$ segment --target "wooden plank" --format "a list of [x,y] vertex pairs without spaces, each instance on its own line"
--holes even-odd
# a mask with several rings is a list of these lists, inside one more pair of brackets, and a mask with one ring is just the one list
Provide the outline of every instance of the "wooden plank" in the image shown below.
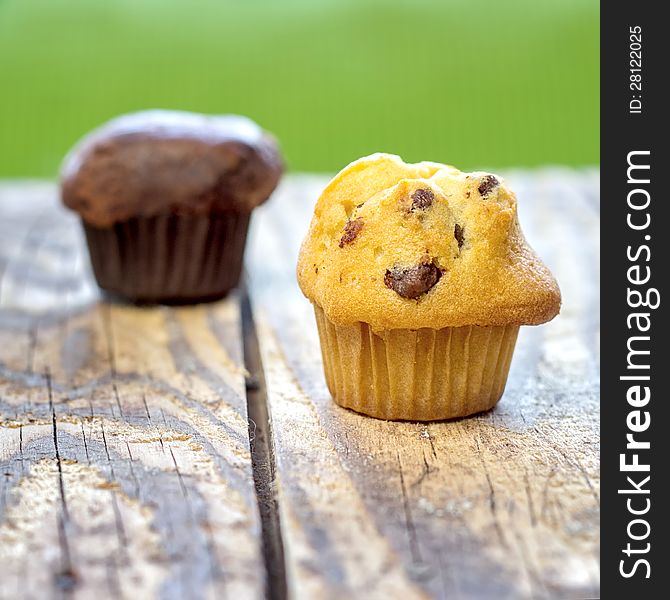
[[297,598],[382,597],[407,598],[556,598],[597,596],[599,588],[598,335],[598,193],[596,172],[553,169],[531,173],[513,172],[508,177],[519,195],[521,222],[530,240],[558,277],[565,300],[561,316],[543,327],[522,328],[505,396],[493,411],[468,419],[428,424],[382,422],[339,408],[331,401],[324,381],[315,324],[309,303],[299,294],[294,271],[297,252],[324,178],[305,178],[286,182],[273,202],[261,208],[254,222],[249,269],[269,403],[277,476],[277,489],[289,591]]
[[141,308],[101,302],[90,276],[76,218],[59,208],[53,184],[15,183],[0,185],[0,566],[0,598],[65,597],[255,598],[263,595],[262,540],[250,458],[240,316],[238,297],[196,308]]
[[[590,596],[598,594],[598,278],[596,173],[559,170],[509,174],[521,198],[521,218],[529,237],[557,275],[564,291],[564,314],[548,326],[522,330],[505,399],[493,412],[472,419],[428,425],[374,421],[334,406],[325,389],[313,317],[294,280],[295,256],[323,177],[287,179],[276,199],[259,211],[249,265],[265,374],[260,371],[252,431],[257,447],[270,434],[263,465],[256,454],[271,597],[282,598],[285,561],[289,592],[297,598],[374,597],[496,598]],[[250,458],[238,297],[203,307],[142,309],[100,302],[89,276],[75,217],[58,209],[52,185],[33,183],[0,186],[0,563],[0,597],[138,596],[145,597],[260,597],[265,577]],[[270,431],[264,416],[262,386],[266,383],[272,420]]]

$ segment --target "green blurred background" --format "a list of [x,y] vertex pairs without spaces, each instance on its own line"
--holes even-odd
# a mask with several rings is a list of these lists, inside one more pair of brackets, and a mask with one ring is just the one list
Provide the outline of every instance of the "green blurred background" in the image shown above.
[[118,113],[153,107],[248,115],[278,136],[292,171],[335,171],[357,157],[376,151],[395,152],[412,161],[426,159],[452,163],[462,168],[525,166],[544,164],[592,165],[599,162],[599,5],[594,0],[275,0],[0,0],[0,177],[55,176],[63,154],[85,132]]

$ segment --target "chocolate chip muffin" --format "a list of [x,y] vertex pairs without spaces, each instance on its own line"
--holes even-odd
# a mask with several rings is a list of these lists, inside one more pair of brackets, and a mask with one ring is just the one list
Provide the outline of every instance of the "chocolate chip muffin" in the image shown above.
[[301,249],[297,271],[300,288],[315,307],[327,383],[335,401],[342,406],[383,419],[434,420],[468,415],[492,408],[503,393],[519,327],[547,322],[559,312],[561,299],[556,280],[527,243],[518,224],[515,196],[500,177],[482,172],[464,173],[450,166],[428,162],[405,164],[397,155],[377,154],[352,162],[328,184],[317,203],[311,225]]
[[249,119],[239,116],[209,116],[183,112],[154,110],[130,114],[114,119],[83,138],[65,159],[62,169],[62,201],[79,214],[84,226],[94,272],[100,288],[136,302],[190,303],[216,299],[225,295],[239,280],[251,211],[267,199],[279,181],[284,166],[275,140]]

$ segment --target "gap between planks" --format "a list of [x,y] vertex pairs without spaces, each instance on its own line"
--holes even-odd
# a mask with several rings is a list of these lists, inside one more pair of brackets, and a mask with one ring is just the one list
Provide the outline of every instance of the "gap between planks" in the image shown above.
[[242,330],[244,361],[248,373],[246,380],[247,414],[249,423],[249,438],[253,476],[261,521],[263,552],[266,574],[266,599],[271,600],[287,600],[287,583],[283,544],[275,479],[276,470],[271,421],[269,411],[265,379],[255,323],[250,298],[245,284],[241,287],[240,300],[240,310]]

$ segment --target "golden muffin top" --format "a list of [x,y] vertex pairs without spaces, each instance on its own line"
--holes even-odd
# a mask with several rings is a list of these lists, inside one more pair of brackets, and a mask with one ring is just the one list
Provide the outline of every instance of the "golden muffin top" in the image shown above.
[[561,299],[556,280],[525,240],[518,222],[515,196],[500,177],[482,172],[464,173],[453,167],[431,162],[406,164],[397,156],[379,153],[355,161],[342,170],[326,187],[317,202],[309,230],[301,248],[297,271],[299,284],[306,297],[323,309],[330,320],[342,325],[365,321],[374,330],[458,327],[472,325],[536,325],[550,320],[559,312]]

